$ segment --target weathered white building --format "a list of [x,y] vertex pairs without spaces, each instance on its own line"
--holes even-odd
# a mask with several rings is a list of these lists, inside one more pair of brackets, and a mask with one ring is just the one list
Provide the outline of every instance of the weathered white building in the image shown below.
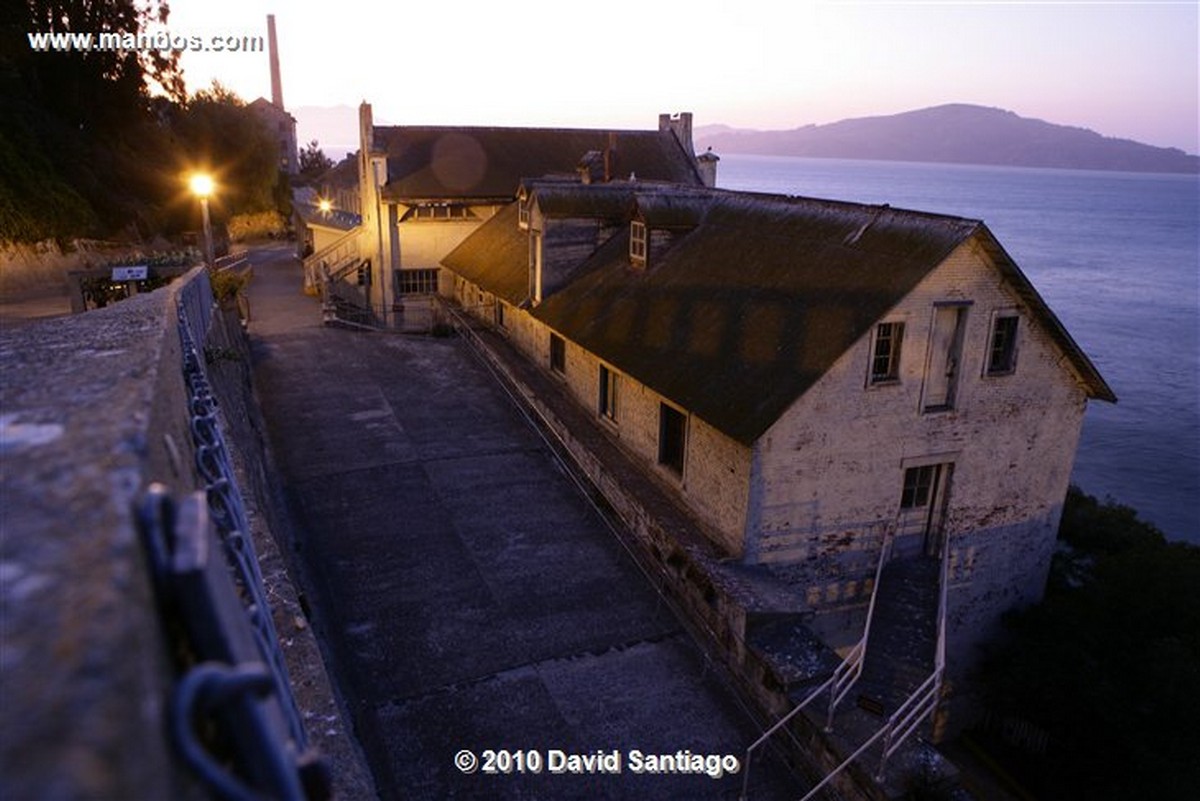
[[992,633],[1002,612],[1041,597],[1088,399],[1116,400],[1106,383],[982,221],[874,206],[631,181],[593,185],[562,180],[533,180],[444,259],[462,307],[505,334],[518,349],[562,380],[578,403],[590,408],[606,432],[706,523],[706,532],[729,559],[786,577],[834,648],[849,645],[857,635],[820,622],[848,620],[846,611],[867,605],[885,541],[894,557],[946,557],[946,642],[952,676],[971,665],[976,642]]
[[599,183],[629,176],[696,186],[715,181],[715,158],[708,153],[697,158],[692,147],[690,114],[661,115],[657,130],[610,130],[483,127],[375,126],[370,104],[360,105],[360,141],[358,182],[362,220],[357,256],[371,263],[364,302],[384,313],[403,304],[407,296],[450,293],[450,285],[440,270],[441,259],[514,197],[523,178],[557,174]]

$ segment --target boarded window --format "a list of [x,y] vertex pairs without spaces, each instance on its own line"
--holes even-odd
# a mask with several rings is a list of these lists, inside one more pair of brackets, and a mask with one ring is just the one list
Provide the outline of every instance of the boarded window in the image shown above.
[[560,373],[565,373],[565,341],[560,337],[554,334],[550,334],[549,351],[550,349],[550,366],[553,371]]
[[872,354],[870,383],[875,384],[898,381],[901,349],[905,324],[899,322],[880,323],[876,328]]
[[1016,353],[1016,343],[1019,318],[1015,314],[997,315],[993,322],[987,369],[987,375],[1003,375],[1012,373],[1015,369]]
[[659,447],[658,462],[680,476],[683,472],[686,443],[686,416],[678,410],[664,403],[660,403]]

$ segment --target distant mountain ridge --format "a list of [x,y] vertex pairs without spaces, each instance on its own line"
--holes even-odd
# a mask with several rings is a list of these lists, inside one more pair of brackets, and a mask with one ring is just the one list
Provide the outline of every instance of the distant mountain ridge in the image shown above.
[[1007,110],[968,104],[949,104],[892,115],[849,119],[825,125],[812,125],[790,130],[764,131],[737,129],[723,125],[699,126],[694,135],[698,151],[711,147],[719,155],[724,153],[927,162],[1142,172],[1200,173],[1200,158],[1175,148],[1161,148],[1125,139],[1106,137],[1089,129],[1053,124],[1042,120],[1025,118]]

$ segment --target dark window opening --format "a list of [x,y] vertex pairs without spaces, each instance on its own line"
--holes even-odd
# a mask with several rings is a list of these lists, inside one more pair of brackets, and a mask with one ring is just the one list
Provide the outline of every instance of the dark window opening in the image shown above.
[[601,416],[616,421],[618,376],[602,364],[599,368],[599,390],[598,409]]
[[899,380],[899,367],[904,328],[904,324],[899,322],[883,323],[877,325],[872,359],[870,383],[875,384],[895,381]]
[[565,341],[560,337],[554,334],[550,334],[550,366],[553,371],[560,373],[565,373]]
[[437,294],[439,268],[424,268],[422,269],[406,269],[398,271],[398,281],[397,288],[398,294],[404,295],[421,294]]
[[660,403],[659,447],[658,462],[678,475],[683,474],[686,440],[686,417],[683,413],[664,403]]
[[927,465],[907,469],[905,473],[904,485],[902,493],[901,509],[909,509],[923,507],[929,504],[932,489],[937,476],[938,465]]
[[1019,318],[1014,315],[998,316],[994,322],[987,369],[988,375],[1000,375],[1012,373],[1015,369],[1016,345],[1018,322]]

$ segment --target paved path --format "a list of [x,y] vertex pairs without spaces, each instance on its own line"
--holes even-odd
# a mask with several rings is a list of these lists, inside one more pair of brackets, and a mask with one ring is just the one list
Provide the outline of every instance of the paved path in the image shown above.
[[[459,340],[336,331],[320,327],[317,302],[300,294],[299,265],[280,249],[255,251],[251,332],[256,354],[256,380],[297,530],[296,546],[314,590],[312,605],[383,798],[737,798],[742,776],[634,775],[627,752],[740,755],[757,733],[724,686],[705,668],[702,656],[532,432]],[[574,754],[621,753],[623,773],[615,775],[514,774],[461,773],[453,762],[459,750],[537,750],[544,762],[551,748]],[[777,785],[760,785],[753,798],[778,798]],[[756,778],[776,780],[756,766]]]

